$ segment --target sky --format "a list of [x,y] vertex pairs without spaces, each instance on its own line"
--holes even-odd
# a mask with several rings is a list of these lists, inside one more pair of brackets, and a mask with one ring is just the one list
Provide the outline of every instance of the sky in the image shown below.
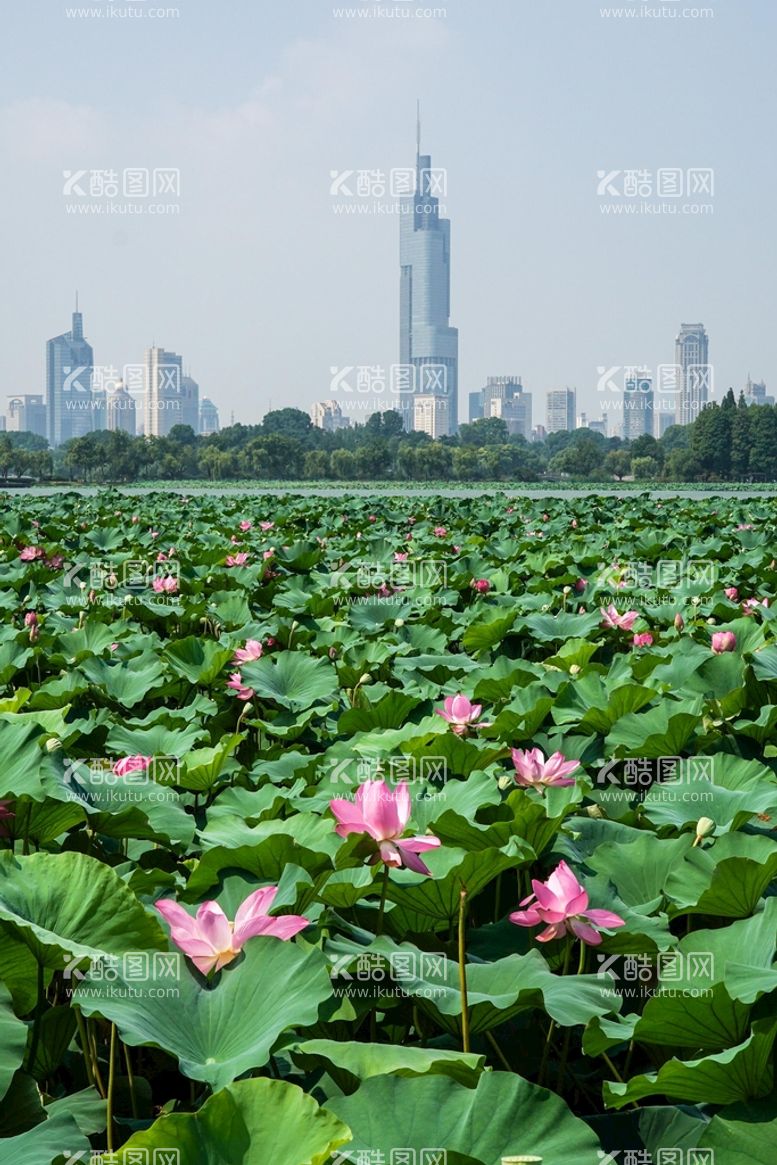
[[[6,6],[0,61],[1,368],[0,411],[10,393],[43,391],[45,340],[69,329],[76,287],[96,365],[112,368],[138,363],[152,342],[174,351],[221,411],[221,421],[257,422],[267,410],[331,398],[332,368],[389,369],[398,356],[398,221],[390,194],[381,197],[378,179],[414,163],[416,99],[421,100],[424,150],[445,174],[452,243],[452,324],[460,329],[460,404],[491,375],[519,375],[534,398],[534,423],[543,422],[547,389],[576,386],[579,409],[597,418],[607,393],[597,386],[603,371],[638,366],[651,371],[674,361],[674,338],[682,321],[705,323],[717,397],[751,375],[777,389],[777,334],[774,297],[777,83],[773,62],[777,17],[775,0],[719,0],[621,4],[638,14],[629,18],[594,0],[442,0],[437,4],[336,0],[143,0],[85,5],[41,0]],[[690,170],[698,192],[659,196],[656,186]],[[113,197],[104,172],[142,184]],[[642,171],[640,193],[630,194],[628,171]],[[144,174],[161,185],[158,195],[144,193]]]

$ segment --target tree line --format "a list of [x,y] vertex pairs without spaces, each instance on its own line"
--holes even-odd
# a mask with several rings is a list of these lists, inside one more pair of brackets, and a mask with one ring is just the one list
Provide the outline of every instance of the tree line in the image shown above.
[[293,407],[272,411],[257,425],[236,424],[208,436],[197,436],[189,426],[176,425],[166,437],[133,437],[121,431],[99,431],[73,439],[52,451],[44,438],[28,433],[0,433],[0,479],[70,480],[102,483],[180,480],[485,481],[497,480],[534,482],[549,478],[601,482],[631,478],[648,481],[777,481],[777,406],[749,406],[741,394],[738,403],[731,388],[721,403],[706,406],[692,425],[670,427],[659,440],[646,434],[629,443],[586,429],[549,434],[543,442],[528,442],[521,436],[510,435],[502,418],[489,418],[461,425],[458,436],[433,440],[421,432],[404,432],[399,412],[374,413],[364,424],[330,433],[314,427],[308,414]]

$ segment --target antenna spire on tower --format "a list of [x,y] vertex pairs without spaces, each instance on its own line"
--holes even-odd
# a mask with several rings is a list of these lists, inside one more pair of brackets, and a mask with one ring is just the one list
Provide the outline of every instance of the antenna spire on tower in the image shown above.
[[420,97],[417,100],[417,155],[420,155],[421,145],[421,120]]

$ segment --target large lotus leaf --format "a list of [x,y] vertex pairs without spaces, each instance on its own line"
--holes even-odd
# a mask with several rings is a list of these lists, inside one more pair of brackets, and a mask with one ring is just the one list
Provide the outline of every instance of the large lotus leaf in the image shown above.
[[15,1073],[22,1063],[27,1040],[27,1026],[15,1017],[11,1004],[11,996],[4,984],[0,981],[0,1101],[5,1094]]
[[337,673],[328,661],[307,655],[300,651],[288,651],[264,657],[240,669],[244,683],[254,689],[260,698],[271,700],[288,710],[295,712],[303,711],[320,702],[331,703],[336,698],[338,691]]
[[182,757],[207,736],[207,732],[198,721],[179,727],[171,728],[163,723],[149,724],[145,727],[134,721],[129,723],[116,724],[111,727],[106,740],[106,749],[122,756],[136,754],[158,757]]
[[73,995],[85,1014],[100,1014],[116,1024],[126,1044],[161,1047],[179,1060],[181,1072],[192,1079],[205,1081],[216,1091],[249,1070],[265,1066],[278,1035],[290,1028],[315,1024],[320,1004],[332,995],[332,985],[320,951],[268,936],[252,938],[246,945],[242,958],[222,971],[216,984],[208,984],[184,962],[172,996],[170,979],[155,969],[139,992],[137,985],[86,979]]
[[90,1144],[72,1116],[63,1111],[56,1114],[21,1135],[0,1139],[0,1165],[50,1165],[64,1161],[89,1160]]
[[681,862],[672,868],[665,883],[665,893],[674,902],[678,913],[700,914],[730,918],[742,918],[752,914],[759,900],[777,873],[777,844],[767,837],[728,833],[707,846],[688,849]]
[[562,1099],[517,1076],[500,1072],[485,1073],[473,1089],[443,1076],[430,1076],[412,1080],[393,1076],[380,1076],[367,1080],[353,1095],[333,1098],[326,1105],[352,1129],[353,1139],[347,1150],[353,1162],[361,1149],[381,1153],[388,1162],[393,1148],[401,1147],[419,1150],[437,1148],[462,1154],[486,1165],[499,1165],[504,1157],[523,1155],[540,1157],[545,1165],[568,1165],[574,1161],[596,1163],[599,1142],[587,1124],[573,1116]]
[[651,823],[659,827],[669,825],[680,828],[704,815],[716,822],[717,833],[739,829],[755,814],[777,814],[777,779],[771,769],[757,761],[749,760],[719,752],[713,757],[691,758],[681,780],[655,786],[647,794],[644,804],[645,815]]
[[[6,715],[0,719],[0,800],[24,796],[30,797],[36,801],[41,802],[52,793],[54,766],[51,756],[40,746],[45,737],[38,725],[21,716]],[[65,799],[66,793],[63,789],[61,799]]]
[[81,665],[81,669],[93,687],[123,707],[130,709],[134,707],[156,689],[160,688],[165,682],[165,670],[163,664],[153,652],[145,652],[124,663],[119,661],[108,661],[94,657],[84,660]]
[[611,1107],[618,1108],[647,1096],[664,1095],[672,1099],[712,1104],[730,1104],[738,1101],[758,1099],[768,1095],[774,1084],[772,1051],[777,1029],[777,1016],[753,1022],[751,1035],[742,1043],[723,1052],[700,1059],[687,1061],[672,1059],[662,1065],[658,1072],[636,1076],[625,1083],[604,1082],[604,1101]]
[[148,914],[119,876],[109,867],[96,859],[77,852],[41,853],[18,857],[3,851],[0,855],[0,919],[7,921],[46,966],[63,967],[63,954],[96,959],[106,953],[119,955],[131,951],[145,951],[165,946],[165,935],[159,923]]
[[699,1149],[711,1149],[720,1165],[773,1165],[775,1144],[777,1144],[777,1106],[773,1097],[766,1100],[730,1105],[714,1116],[703,1132],[698,1142]]
[[435,1048],[407,1047],[383,1044],[348,1042],[324,1039],[313,1039],[297,1045],[291,1050],[292,1058],[306,1070],[323,1066],[345,1093],[354,1092],[362,1081],[375,1076],[392,1075],[415,1077],[437,1074],[448,1076],[469,1087],[474,1087],[485,1066],[485,1056]]
[[202,684],[206,685],[215,681],[232,657],[232,649],[223,646],[212,640],[192,636],[187,638],[174,641],[165,649],[164,658],[169,664],[175,674],[184,678],[192,685]]
[[605,749],[608,756],[653,758],[677,756],[684,751],[697,729],[703,704],[700,697],[693,702],[678,703],[667,701],[645,712],[627,714],[613,726],[605,742]]
[[[618,1009],[621,1002],[604,988],[602,980],[595,975],[565,976],[554,974],[538,950],[531,950],[525,955],[511,955],[493,962],[468,962],[467,967],[467,992],[471,1031],[485,1031],[500,1025],[519,1012],[535,1008],[546,1011],[561,1026],[584,1025],[594,1016],[610,1014]],[[369,952],[383,956],[404,992],[415,997],[419,1006],[429,1011],[449,1032],[458,1033],[460,1028],[461,1000],[458,965],[440,953],[428,954],[407,943],[395,944],[385,936],[370,942]],[[347,969],[365,954],[365,947],[347,939],[333,939],[327,945],[327,952],[335,957],[338,974],[348,977]]]
[[513,837],[503,849],[488,849],[473,853],[465,853],[459,849],[442,847],[424,854],[424,859],[433,876],[413,875],[406,871],[397,871],[389,882],[387,897],[405,910],[425,915],[443,921],[450,921],[457,915],[462,888],[466,887],[470,900],[484,890],[501,872],[527,864],[534,858],[534,852],[522,839]]
[[134,772],[123,778],[101,769],[94,770],[84,762],[76,761],[69,765],[70,793],[74,803],[89,819],[89,827],[104,837],[147,839],[157,841],[172,841],[186,846],[192,841],[195,830],[194,818],[186,812],[180,796],[173,788],[157,783],[148,772]]
[[587,862],[592,869],[608,877],[622,900],[632,907],[639,907],[661,898],[671,870],[681,863],[683,856],[692,846],[692,838],[688,836],[669,840],[659,840],[651,833],[644,833],[628,844],[616,841],[599,845]]
[[127,1165],[145,1158],[166,1161],[165,1150],[178,1150],[174,1160],[199,1165],[244,1165],[252,1161],[265,1161],[274,1165],[325,1165],[337,1148],[350,1140],[350,1130],[343,1122],[295,1085],[280,1080],[250,1079],[234,1083],[209,1098],[197,1112],[164,1115],[147,1130],[135,1133],[110,1160],[118,1165]]

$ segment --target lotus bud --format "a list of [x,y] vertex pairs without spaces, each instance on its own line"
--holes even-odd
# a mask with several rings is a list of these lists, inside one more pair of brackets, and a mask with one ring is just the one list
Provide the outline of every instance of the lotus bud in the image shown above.
[[338,653],[336,647],[330,647],[330,648],[328,653],[330,660],[334,660],[338,657]]
[[572,664],[569,669],[570,675],[575,675],[579,674],[581,670],[580,665]]
[[504,790],[510,787],[514,782],[514,777],[510,774],[504,774],[498,778],[498,786],[500,790]]
[[572,589],[571,586],[568,585],[563,588],[562,594],[566,595],[570,594]]
[[684,625],[684,621],[682,616],[678,611],[674,618],[674,626],[677,631],[682,631]]
[[696,830],[696,835],[693,846],[700,845],[705,838],[712,835],[717,827],[715,823],[711,818],[705,817],[701,817],[697,823]]
[[394,626],[399,629],[405,625],[405,620],[400,618],[394,620]]
[[587,815],[594,819],[604,819],[606,815],[600,805],[591,805],[586,808]]
[[46,742],[46,750],[49,752],[57,751],[63,747],[62,741],[56,737],[50,737]]
[[365,673],[359,678],[358,685],[361,686],[372,682],[372,677],[369,673]]

